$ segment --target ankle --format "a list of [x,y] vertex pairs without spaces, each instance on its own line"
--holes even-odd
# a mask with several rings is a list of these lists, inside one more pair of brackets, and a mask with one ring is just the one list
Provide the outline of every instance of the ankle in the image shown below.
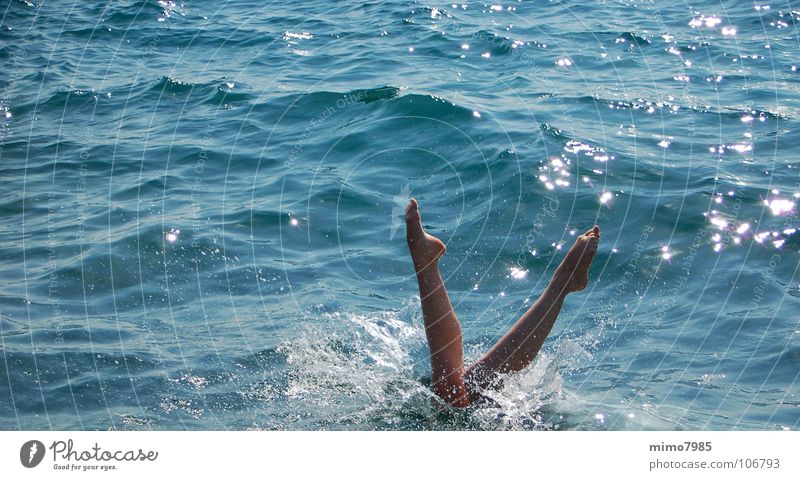
[[550,282],[546,288],[549,291],[553,294],[565,297],[568,293],[572,293],[569,289],[569,284],[570,284],[572,275],[565,273],[556,270],[552,277]]

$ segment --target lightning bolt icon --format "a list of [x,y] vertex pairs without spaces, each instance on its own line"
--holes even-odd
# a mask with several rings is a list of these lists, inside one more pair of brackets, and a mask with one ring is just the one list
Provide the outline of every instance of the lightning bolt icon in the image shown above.
[[30,448],[29,457],[29,463],[31,463],[36,453],[37,453],[38,447],[36,443],[33,443]]

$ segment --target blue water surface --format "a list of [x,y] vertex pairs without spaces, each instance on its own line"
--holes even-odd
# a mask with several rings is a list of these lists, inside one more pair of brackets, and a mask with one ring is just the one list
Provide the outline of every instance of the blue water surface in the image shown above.
[[[393,0],[357,2],[157,1],[94,2],[9,0],[0,6],[0,177],[0,429],[518,429],[795,430],[800,420],[800,290],[797,203],[800,196],[800,5],[795,1],[525,1],[448,3]],[[490,347],[537,297],[575,236],[598,223],[604,231],[588,289],[570,297],[544,349],[529,370],[508,378],[490,406],[462,411],[446,408],[433,396],[417,287],[404,239],[403,207],[411,196],[419,199],[425,227],[448,244],[441,268],[461,323],[469,362]]]

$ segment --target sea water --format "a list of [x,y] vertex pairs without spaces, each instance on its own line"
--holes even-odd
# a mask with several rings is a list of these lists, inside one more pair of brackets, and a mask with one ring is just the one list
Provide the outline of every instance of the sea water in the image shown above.
[[[797,429],[800,416],[800,280],[797,276],[800,126],[800,5],[793,1],[521,1],[449,3],[393,0],[358,2],[138,1],[121,2],[11,1],[0,7],[0,171],[3,193],[0,205],[0,429],[18,429]],[[534,302],[575,237],[598,223],[603,235],[587,289],[569,298],[535,364],[509,379],[488,406],[460,411],[444,407],[433,394],[416,282],[404,239],[403,208],[411,196],[419,200],[425,228],[448,244],[440,266],[464,332],[466,361],[475,361]]]

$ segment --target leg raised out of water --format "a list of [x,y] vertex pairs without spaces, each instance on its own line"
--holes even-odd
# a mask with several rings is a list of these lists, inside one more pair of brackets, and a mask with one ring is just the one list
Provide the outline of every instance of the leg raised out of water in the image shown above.
[[540,297],[517,321],[503,337],[480,359],[465,371],[465,378],[469,387],[486,388],[495,385],[495,380],[499,374],[521,370],[530,364],[541,348],[557,318],[567,294],[582,290],[587,286],[589,267],[596,253],[600,237],[600,228],[596,226],[578,237],[555,272],[550,282]]
[[428,340],[432,367],[432,382],[434,390],[439,396],[452,405],[460,407],[468,406],[469,401],[463,379],[464,373],[461,327],[452,306],[438,268],[438,260],[445,251],[445,245],[441,240],[426,233],[423,228],[416,200],[411,199],[406,210],[407,241],[413,262],[418,282],[426,335]]
[[588,281],[588,270],[597,250],[601,231],[597,225],[578,237],[557,269],[546,289],[537,301],[485,355],[468,369],[464,368],[461,329],[438,269],[438,260],[446,249],[442,241],[424,231],[417,202],[411,198],[406,210],[407,241],[418,281],[426,334],[430,350],[433,388],[438,395],[453,406],[465,407],[480,397],[478,393],[480,389],[499,386],[494,380],[499,374],[521,370],[529,364],[537,354],[557,317],[567,294],[585,289]]

